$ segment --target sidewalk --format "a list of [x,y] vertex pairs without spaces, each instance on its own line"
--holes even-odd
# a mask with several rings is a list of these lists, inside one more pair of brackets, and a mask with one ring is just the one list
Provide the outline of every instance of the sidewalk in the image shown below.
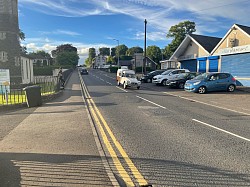
[[[0,186],[67,186],[113,186],[110,177],[107,173],[107,169],[103,163],[102,158],[99,153],[92,130],[87,111],[81,95],[80,84],[77,71],[73,73],[60,97],[35,109],[29,110],[28,115],[23,108],[17,111],[24,112],[24,119],[20,120],[15,128],[3,136],[0,142]],[[3,117],[1,123],[13,122],[9,120],[16,115],[10,111],[1,115],[6,116],[6,122]],[[5,124],[1,124],[1,128]]]

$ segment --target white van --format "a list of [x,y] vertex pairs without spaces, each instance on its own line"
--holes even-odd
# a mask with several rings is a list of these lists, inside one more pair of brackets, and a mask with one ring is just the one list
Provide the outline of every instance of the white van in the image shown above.
[[120,86],[118,85],[123,85],[123,88],[126,89],[128,87],[133,87],[139,89],[140,89],[141,82],[137,79],[134,71],[133,70],[123,69],[118,69],[117,72],[117,85]]

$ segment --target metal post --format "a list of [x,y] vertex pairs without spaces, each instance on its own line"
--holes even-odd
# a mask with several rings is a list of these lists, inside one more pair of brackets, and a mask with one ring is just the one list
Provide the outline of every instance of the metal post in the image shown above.
[[145,29],[144,42],[144,59],[143,63],[144,67],[144,74],[146,74],[146,28],[147,22],[146,18],[144,22],[145,24]]

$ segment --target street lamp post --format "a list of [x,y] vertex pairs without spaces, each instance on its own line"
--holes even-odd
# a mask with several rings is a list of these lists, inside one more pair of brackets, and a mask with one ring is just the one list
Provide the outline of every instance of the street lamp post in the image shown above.
[[[120,65],[119,58],[119,51],[117,52],[118,54],[118,69]],[[118,45],[117,49],[119,49],[119,40],[117,39],[112,39],[116,41],[117,41]]]
[[144,42],[144,59],[143,63],[144,67],[144,74],[146,74],[146,28],[147,22],[146,18],[144,22],[145,24],[145,29]]

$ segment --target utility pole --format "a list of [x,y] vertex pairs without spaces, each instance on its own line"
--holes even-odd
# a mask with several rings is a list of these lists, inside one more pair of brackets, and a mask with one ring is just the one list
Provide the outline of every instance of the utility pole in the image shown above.
[[146,28],[147,22],[146,18],[144,22],[145,24],[145,29],[144,42],[144,59],[143,63],[144,67],[144,74],[146,74]]
[[117,49],[118,49],[117,51],[118,55],[118,70],[120,65],[119,58],[119,50],[118,52],[119,48],[119,40],[117,39],[112,39],[116,41],[117,41],[118,45]]

